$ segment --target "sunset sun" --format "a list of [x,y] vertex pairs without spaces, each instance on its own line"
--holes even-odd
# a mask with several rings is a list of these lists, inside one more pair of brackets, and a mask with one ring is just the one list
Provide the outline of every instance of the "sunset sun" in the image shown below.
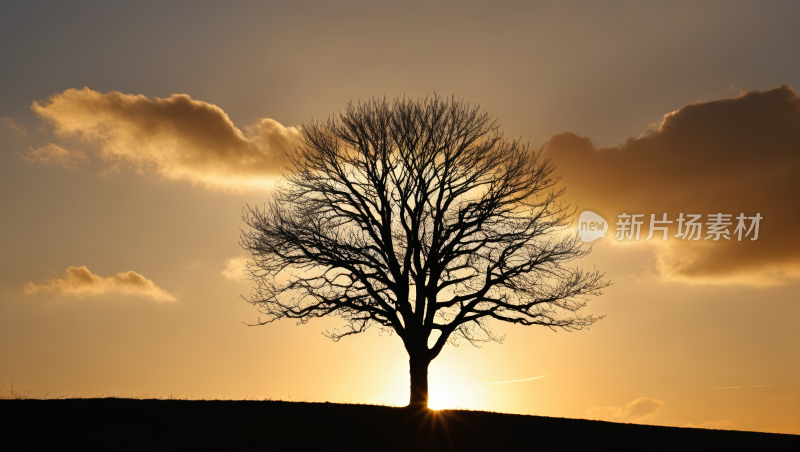
[[435,410],[448,409],[454,409],[459,407],[455,396],[447,391],[435,389],[429,392],[429,396],[428,407]]

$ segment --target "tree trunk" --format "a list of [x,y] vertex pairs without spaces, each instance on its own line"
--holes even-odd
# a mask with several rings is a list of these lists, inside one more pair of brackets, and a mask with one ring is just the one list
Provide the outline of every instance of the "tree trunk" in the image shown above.
[[428,404],[428,368],[430,360],[411,357],[409,361],[410,367],[410,396],[409,407],[423,408],[427,408]]

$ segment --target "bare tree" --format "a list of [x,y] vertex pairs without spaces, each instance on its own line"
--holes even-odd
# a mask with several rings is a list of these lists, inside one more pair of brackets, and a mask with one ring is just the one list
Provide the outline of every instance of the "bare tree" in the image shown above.
[[398,334],[409,354],[411,390],[409,406],[428,406],[428,366],[447,343],[501,341],[490,329],[489,320],[575,331],[593,324],[599,317],[579,315],[588,295],[599,295],[608,284],[597,271],[588,272],[565,265],[589,253],[569,227],[573,211],[559,198],[565,191],[557,188],[552,165],[527,144],[503,136],[496,121],[478,107],[458,100],[435,97],[413,101],[403,98],[390,102],[380,99],[349,106],[343,113],[302,126],[303,145],[290,155],[292,166],[263,209],[247,206],[243,218],[251,230],[242,232],[241,245],[252,258],[247,271],[257,284],[248,301],[267,317],[258,321],[259,326],[286,317],[305,323],[314,318],[335,314],[346,321],[345,329],[324,333],[335,341],[375,326]]

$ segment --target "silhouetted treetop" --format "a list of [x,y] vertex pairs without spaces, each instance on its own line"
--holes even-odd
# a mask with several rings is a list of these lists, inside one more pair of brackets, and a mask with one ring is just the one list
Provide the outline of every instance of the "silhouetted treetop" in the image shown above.
[[555,188],[554,166],[526,143],[504,137],[497,122],[478,107],[459,100],[435,96],[424,99],[376,99],[353,105],[324,121],[311,122],[302,127],[303,145],[290,155],[291,166],[263,209],[247,207],[243,219],[251,229],[242,232],[241,245],[253,257],[248,271],[257,284],[249,300],[264,316],[259,325],[287,317],[306,323],[312,318],[335,314],[346,321],[345,329],[325,333],[334,340],[375,326],[396,332],[410,354],[413,404],[427,400],[427,367],[447,343],[499,341],[488,320],[569,330],[582,329],[599,318],[579,315],[588,295],[596,295],[608,284],[597,271],[584,271],[567,265],[588,254],[575,234],[567,230],[574,212],[560,198],[565,190]]

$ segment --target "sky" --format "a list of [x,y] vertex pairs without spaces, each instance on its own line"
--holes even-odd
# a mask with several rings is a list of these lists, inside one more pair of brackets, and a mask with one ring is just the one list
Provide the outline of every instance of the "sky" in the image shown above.
[[[337,2],[4,2],[0,6],[0,274],[0,385],[29,391],[33,397],[118,395],[207,398],[251,398],[388,404],[408,400],[408,359],[399,337],[372,331],[334,343],[320,333],[342,324],[332,317],[297,326],[291,320],[250,328],[259,313],[242,299],[253,285],[241,274],[245,256],[238,243],[244,206],[263,204],[305,122],[327,118],[354,102],[375,97],[455,96],[482,107],[498,120],[506,136],[523,139],[552,159],[573,206],[599,214],[611,226],[581,265],[604,271],[613,284],[586,311],[606,316],[587,331],[555,333],[545,328],[494,325],[506,338],[502,345],[447,347],[430,367],[431,404],[502,412],[684,426],[800,433],[800,328],[800,241],[797,237],[800,157],[800,6],[795,2]],[[731,215],[729,240],[676,238],[679,214]],[[614,237],[622,214],[643,220],[641,240]],[[646,240],[652,215],[672,219],[667,240]],[[733,233],[741,214],[748,227],[759,214],[759,236]]]

